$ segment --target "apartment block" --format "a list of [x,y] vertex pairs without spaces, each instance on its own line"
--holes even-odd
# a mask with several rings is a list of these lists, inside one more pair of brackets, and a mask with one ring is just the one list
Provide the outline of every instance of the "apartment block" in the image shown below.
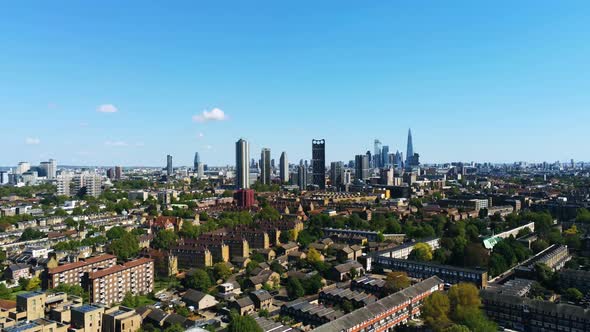
[[86,284],[90,292],[90,298],[92,302],[109,305],[115,303],[121,302],[127,292],[134,294],[146,294],[153,291],[154,283],[154,260],[147,258],[140,258],[121,265],[117,265],[100,271],[88,273],[85,276]]
[[420,313],[420,308],[425,298],[431,295],[432,293],[443,289],[443,281],[439,278],[434,276],[379,300],[366,306],[351,312],[313,330],[318,332],[339,331],[355,332],[368,331],[382,332],[391,330],[395,327],[404,324],[410,320],[419,317]]
[[82,285],[82,279],[85,273],[95,272],[101,269],[109,268],[116,265],[117,260],[116,256],[106,254],[101,256],[91,257],[77,262],[66,264],[53,268],[47,269],[47,288],[52,289],[63,283],[70,285]]

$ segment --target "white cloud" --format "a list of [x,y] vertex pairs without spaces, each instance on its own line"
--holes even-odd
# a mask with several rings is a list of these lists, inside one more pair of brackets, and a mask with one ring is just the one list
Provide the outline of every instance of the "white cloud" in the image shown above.
[[199,138],[203,138],[204,137],[204,133],[200,132],[201,133],[198,133],[197,137]]
[[129,145],[127,142],[121,141],[107,141],[106,140],[105,145],[109,146],[120,147],[125,147]]
[[97,107],[97,111],[103,113],[113,113],[118,112],[118,110],[114,105],[110,104],[102,104]]
[[207,145],[206,147],[209,151],[210,150],[213,148],[211,145]]
[[218,108],[213,108],[213,109],[209,111],[205,110],[200,114],[192,116],[193,121],[198,122],[216,121],[220,121],[227,120],[228,116],[224,113],[224,111]]
[[25,140],[25,143],[28,145],[37,145],[41,143],[40,139],[38,138],[27,137]]

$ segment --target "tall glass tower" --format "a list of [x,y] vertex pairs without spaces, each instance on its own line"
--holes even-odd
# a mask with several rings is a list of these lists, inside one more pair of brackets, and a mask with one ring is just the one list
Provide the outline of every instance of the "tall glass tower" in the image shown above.
[[411,164],[411,161],[414,154],[412,136],[411,129],[409,129],[408,132],[407,146],[406,159],[406,164],[409,165]]

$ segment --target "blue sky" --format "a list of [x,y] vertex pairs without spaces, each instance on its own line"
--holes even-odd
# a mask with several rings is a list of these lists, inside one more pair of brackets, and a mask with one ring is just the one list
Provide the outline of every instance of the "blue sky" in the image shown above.
[[[348,160],[372,147],[373,138],[378,138],[393,151],[405,149],[407,128],[412,127],[415,149],[426,162],[469,161],[526,161],[587,160],[590,153],[590,19],[590,4],[586,1],[288,1],[149,1],[35,1],[17,1],[0,5],[0,143],[0,165],[13,165],[24,159],[34,163],[53,157],[61,164],[90,165],[165,165],[166,154],[173,154],[176,165],[190,165],[195,151],[199,151],[202,161],[212,165],[234,164],[234,142],[242,136],[251,142],[251,157],[258,158],[261,147],[270,147],[276,160],[284,149],[292,162],[311,157],[311,138],[327,139],[327,160]],[[204,110],[214,119],[200,121]]]

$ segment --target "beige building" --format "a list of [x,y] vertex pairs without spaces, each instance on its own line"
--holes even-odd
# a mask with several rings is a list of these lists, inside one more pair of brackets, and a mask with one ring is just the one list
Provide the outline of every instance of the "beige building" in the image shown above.
[[79,332],[102,332],[102,318],[105,308],[93,305],[83,305],[78,307],[72,308],[71,313],[71,330]]
[[136,332],[140,327],[142,323],[142,319],[140,315],[135,312],[135,310],[129,308],[123,307],[113,307],[106,310],[103,315],[103,325],[102,332]]

